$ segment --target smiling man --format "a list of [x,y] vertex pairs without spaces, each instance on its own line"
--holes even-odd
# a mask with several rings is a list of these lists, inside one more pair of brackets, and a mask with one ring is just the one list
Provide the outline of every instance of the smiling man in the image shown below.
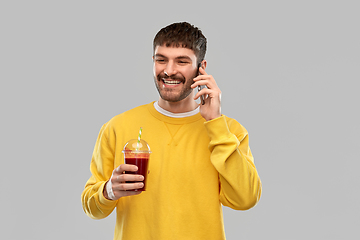
[[162,105],[166,102],[179,102],[187,97],[193,92],[191,86],[194,81],[193,80],[196,76],[197,65],[196,57],[193,51],[189,49],[185,48],[173,47],[157,46],[155,47],[154,62],[154,69],[155,83],[160,95],[161,99],[160,101]]
[[[207,64],[205,59],[206,47],[206,38],[199,29],[185,22],[172,24],[160,30],[154,39],[153,71],[155,84],[160,96],[158,101],[143,105],[118,115],[102,126],[95,147],[90,167],[92,175],[88,181],[82,194],[82,202],[84,210],[91,218],[98,219],[105,218],[116,208],[117,216],[114,239],[138,240],[147,239],[225,239],[221,204],[236,210],[247,210],[256,205],[260,198],[262,187],[248,143],[249,139],[246,129],[235,120],[221,114],[221,93],[214,78],[205,71]],[[124,158],[121,152],[126,142],[136,137],[140,127],[144,128],[142,138],[148,142],[152,151],[150,162],[150,173],[147,179],[147,190],[143,192],[133,190],[142,188],[144,176],[124,173],[127,171],[137,171],[136,165],[124,164]],[[198,104],[196,100],[201,97],[205,98],[203,104]],[[194,91],[200,86],[207,86],[198,92]]]

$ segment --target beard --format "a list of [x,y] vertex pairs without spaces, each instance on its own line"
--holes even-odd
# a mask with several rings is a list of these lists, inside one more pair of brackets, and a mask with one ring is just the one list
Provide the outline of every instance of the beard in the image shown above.
[[[156,87],[158,91],[161,98],[166,101],[171,102],[178,102],[184,99],[189,96],[192,92],[194,90],[190,87],[194,82],[192,79],[196,77],[196,75],[193,77],[189,79],[185,79],[184,75],[179,74],[168,76],[161,72],[158,76],[154,77]],[[182,86],[180,90],[177,86],[176,89],[172,88],[168,88],[164,87],[163,77],[168,79],[181,81],[180,85]]]

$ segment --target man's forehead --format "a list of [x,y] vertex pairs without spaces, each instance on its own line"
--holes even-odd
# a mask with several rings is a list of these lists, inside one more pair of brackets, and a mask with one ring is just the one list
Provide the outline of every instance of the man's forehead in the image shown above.
[[187,56],[192,59],[196,59],[196,55],[195,55],[194,51],[188,48],[182,47],[178,47],[168,46],[170,47],[164,46],[157,46],[154,51],[154,56],[159,55],[161,55],[167,57],[173,57],[175,58],[179,56]]

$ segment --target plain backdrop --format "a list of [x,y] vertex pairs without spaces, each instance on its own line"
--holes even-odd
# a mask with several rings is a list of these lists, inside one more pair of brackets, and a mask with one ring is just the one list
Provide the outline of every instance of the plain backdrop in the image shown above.
[[0,1],[0,47],[1,161],[0,188],[1,224],[0,239],[8,240],[77,239],[113,239],[115,213],[102,220],[91,220],[83,211],[80,197],[90,173],[89,167],[94,144],[101,126],[112,117],[126,110],[158,99],[152,76],[152,40],[159,29],[173,22],[187,21],[199,27],[208,39],[207,72],[213,75],[222,91],[222,113],[237,120],[248,129],[250,144],[263,185],[263,195],[258,205],[247,211],[237,211],[224,207],[224,217],[227,240],[245,239],[249,240],[270,239],[359,239],[360,210],[359,177],[359,123],[360,41],[359,26],[359,1],[306,0],[300,1],[108,1],[21,1],[14,1]]

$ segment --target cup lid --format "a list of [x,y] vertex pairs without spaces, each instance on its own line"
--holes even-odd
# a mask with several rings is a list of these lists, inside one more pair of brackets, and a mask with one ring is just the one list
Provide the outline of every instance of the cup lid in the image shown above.
[[130,139],[125,145],[123,149],[123,152],[129,151],[144,152],[151,152],[148,143],[144,140],[142,139],[141,138],[139,142],[138,139]]

